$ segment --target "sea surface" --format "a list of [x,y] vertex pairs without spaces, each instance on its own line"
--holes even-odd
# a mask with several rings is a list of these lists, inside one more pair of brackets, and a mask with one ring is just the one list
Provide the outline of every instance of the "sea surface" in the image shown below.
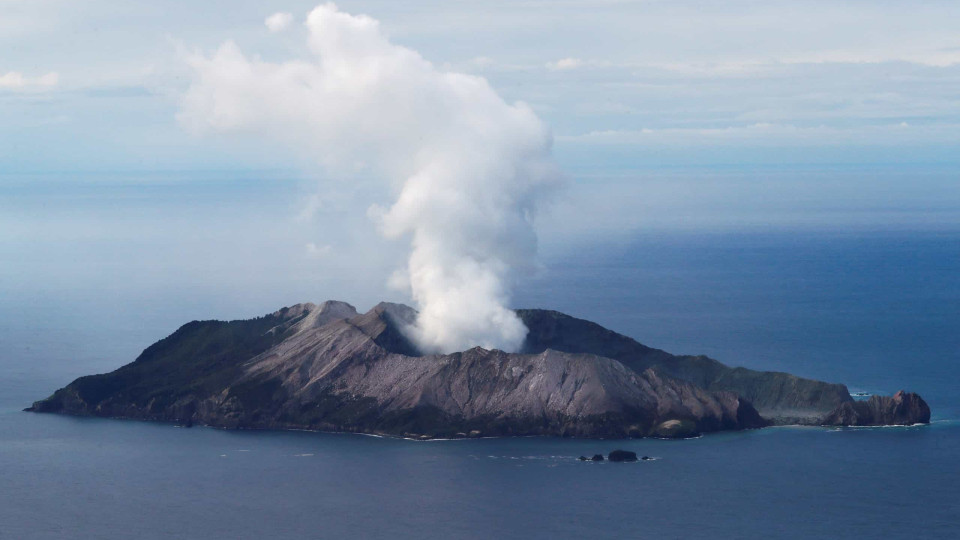
[[[419,442],[345,434],[237,431],[26,413],[20,410],[80,375],[115,369],[185,321],[184,312],[197,307],[196,291],[158,288],[134,310],[107,292],[70,295],[68,283],[45,283],[32,290],[0,282],[5,300],[0,308],[0,539],[230,538],[956,538],[960,521],[960,232],[948,230],[861,230],[637,233],[614,242],[585,243],[549,254],[543,273],[522,283],[516,306],[552,308],[591,320],[673,353],[705,353],[729,364],[783,371],[847,384],[851,390],[890,394],[902,388],[920,393],[933,408],[933,423],[929,426],[845,429],[784,427],[710,435],[688,441],[525,438]],[[578,462],[576,458],[621,448],[657,459],[631,464]]]

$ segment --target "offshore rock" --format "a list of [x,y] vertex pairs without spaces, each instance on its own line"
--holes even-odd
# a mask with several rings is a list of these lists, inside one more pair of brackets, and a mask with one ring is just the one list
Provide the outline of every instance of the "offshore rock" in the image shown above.
[[631,451],[619,450],[615,450],[610,452],[608,456],[608,460],[612,462],[634,462],[639,460],[636,453]]
[[893,396],[871,396],[867,401],[853,401],[843,403],[823,419],[822,424],[834,426],[868,426],[891,425],[909,425],[930,423],[930,408],[919,395],[901,390]]

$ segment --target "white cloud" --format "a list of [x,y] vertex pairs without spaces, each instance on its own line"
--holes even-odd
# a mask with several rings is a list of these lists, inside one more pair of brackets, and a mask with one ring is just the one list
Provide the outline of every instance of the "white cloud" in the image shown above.
[[27,77],[20,72],[10,71],[0,77],[0,88],[19,90],[51,88],[59,83],[59,75],[55,72],[50,72],[44,75],[37,77]]
[[599,130],[577,135],[557,136],[558,141],[583,145],[616,146],[641,145],[645,147],[672,146],[693,148],[701,146],[721,146],[725,145],[751,147],[841,147],[852,144],[867,144],[877,146],[899,146],[929,142],[941,143],[956,139],[960,133],[960,124],[940,124],[924,126],[912,126],[906,122],[897,122],[864,126],[837,127],[828,125],[800,126],[790,124],[762,123],[722,127],[609,130]]
[[832,50],[786,56],[780,59],[780,63],[791,64],[809,63],[814,64],[877,64],[887,62],[903,62],[932,67],[948,67],[960,64],[960,50],[928,50],[900,51],[878,50],[869,51],[857,50]]
[[580,59],[571,57],[567,57],[554,62],[547,62],[546,67],[551,70],[572,70],[583,66],[584,62]]
[[323,206],[323,198],[318,194],[315,193],[310,195],[302,202],[300,211],[297,215],[297,220],[303,222],[308,222],[314,218],[317,213]]
[[478,56],[471,59],[469,63],[473,66],[477,68],[484,69],[494,65],[495,61],[491,58],[484,56]]
[[308,242],[305,246],[305,251],[307,258],[316,259],[324,258],[332,252],[332,246],[328,245],[318,245],[312,242]]
[[288,28],[292,23],[294,18],[292,14],[284,12],[278,12],[266,18],[264,23],[270,32],[280,32]]

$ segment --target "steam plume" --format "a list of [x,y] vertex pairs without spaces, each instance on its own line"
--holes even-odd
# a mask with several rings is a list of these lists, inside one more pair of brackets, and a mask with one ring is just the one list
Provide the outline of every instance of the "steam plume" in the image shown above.
[[412,246],[406,270],[397,274],[420,308],[418,323],[408,331],[424,351],[452,352],[477,345],[513,351],[521,346],[527,330],[508,306],[514,272],[534,266],[537,246],[533,223],[537,201],[558,182],[558,172],[550,156],[551,137],[545,126],[525,103],[506,104],[482,77],[439,70],[414,51],[388,42],[375,19],[340,12],[333,3],[316,7],[305,20],[310,59],[273,63],[245,56],[233,42],[225,42],[212,56],[194,55],[188,59],[197,76],[184,97],[180,120],[197,131],[237,131],[258,133],[304,148],[333,170],[362,161],[400,193],[390,209],[372,207],[370,212],[387,238],[409,237]]

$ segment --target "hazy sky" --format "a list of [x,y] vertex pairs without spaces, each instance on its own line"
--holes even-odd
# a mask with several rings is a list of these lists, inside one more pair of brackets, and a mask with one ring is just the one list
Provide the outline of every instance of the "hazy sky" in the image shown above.
[[[444,1],[339,1],[341,10],[376,17],[394,41],[416,50],[440,67],[484,75],[508,101],[525,100],[553,128],[559,162],[574,173],[720,165],[751,166],[816,165],[955,166],[960,158],[960,4],[950,1],[903,2],[879,1],[514,1],[458,2]],[[258,152],[211,140],[186,137],[174,116],[191,77],[183,57],[195,49],[207,51],[232,38],[245,53],[269,60],[303,55],[303,17],[317,2],[166,1],[162,2],[0,0],[0,166],[5,171],[289,168],[291,163],[280,149]],[[290,12],[294,17],[288,31],[272,33],[263,20],[275,12]]]
[[[566,187],[537,219],[542,250],[555,255],[575,240],[602,241],[638,231],[789,227],[943,228],[960,226],[960,3],[949,1],[509,1],[465,2],[447,1],[340,1],[341,10],[374,16],[393,42],[417,51],[440,69],[482,75],[507,102],[525,101],[554,133],[554,157],[568,176]],[[263,139],[188,134],[176,117],[194,75],[186,60],[195,52],[210,56],[224,41],[233,40],[246,56],[274,63],[306,57],[304,17],[319,2],[171,1],[167,2],[0,0],[0,288],[31,298],[39,289],[103,298],[104,287],[175,290],[203,306],[212,287],[223,287],[222,299],[239,292],[259,295],[258,306],[335,296],[363,304],[387,296],[386,279],[404,257],[406,246],[380,238],[366,213],[371,203],[389,204],[395,197],[371,184],[333,176],[302,153]]]

